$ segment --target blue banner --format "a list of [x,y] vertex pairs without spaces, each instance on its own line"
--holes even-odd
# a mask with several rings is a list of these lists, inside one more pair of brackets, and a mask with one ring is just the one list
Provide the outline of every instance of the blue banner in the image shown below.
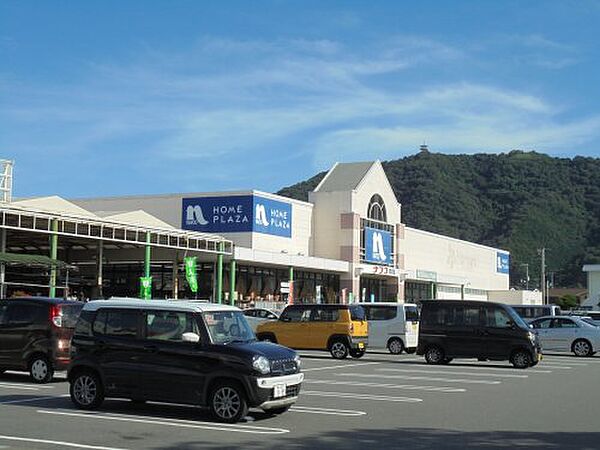
[[388,231],[381,230],[368,227],[364,227],[365,251],[365,261],[383,265],[390,265],[393,263],[392,258],[392,234]]
[[497,273],[508,274],[509,274],[510,270],[510,255],[506,253],[497,252],[496,263],[496,269]]
[[255,232],[285,237],[291,237],[292,229],[292,204],[254,195],[246,195],[244,196],[222,196],[187,198],[182,199],[182,229],[204,232],[215,233]]
[[253,231],[261,233],[286,237],[291,237],[292,211],[292,205],[288,203],[254,195],[254,224]]
[[253,197],[248,195],[246,196],[228,196],[185,198],[182,201],[182,228],[195,231],[215,233],[246,232],[252,231],[253,219]]

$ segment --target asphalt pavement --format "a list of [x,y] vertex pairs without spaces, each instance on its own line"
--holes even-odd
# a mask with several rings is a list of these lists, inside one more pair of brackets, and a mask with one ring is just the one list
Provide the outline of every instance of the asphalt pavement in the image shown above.
[[600,449],[598,422],[600,410],[600,395],[597,384],[600,379],[600,357],[579,358],[566,354],[546,355],[538,366],[525,370],[514,369],[507,363],[456,360],[445,366],[429,366],[418,356],[370,352],[360,360],[333,360],[327,353],[301,352],[306,377],[299,402],[287,413],[273,418],[253,409],[243,423],[226,425],[214,422],[206,412],[198,408],[152,403],[141,405],[122,400],[107,400],[100,411],[88,412],[75,409],[68,397],[68,384],[60,372],[55,381],[46,385],[32,384],[25,373],[10,372],[0,376],[0,449],[55,449],[72,448],[100,450],[234,448],[254,449],[287,448],[369,449],[374,448],[448,449],[481,448],[491,449],[516,448],[539,449]]

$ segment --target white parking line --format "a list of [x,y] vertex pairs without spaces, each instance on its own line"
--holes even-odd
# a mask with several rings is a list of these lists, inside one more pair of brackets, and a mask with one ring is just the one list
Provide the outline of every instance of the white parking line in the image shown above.
[[[429,381],[458,383],[473,384],[496,385],[503,383],[498,380],[488,380],[466,379],[436,378],[438,377],[411,376],[403,375],[381,375],[377,374],[377,379],[395,379],[416,380]],[[374,375],[370,374],[339,373],[337,373],[336,376],[352,377],[357,378],[366,378],[373,379]]]
[[419,398],[385,396],[379,395],[364,394],[341,392],[319,391],[307,391],[302,391],[302,395],[314,396],[327,397],[333,397],[354,399],[363,400],[385,401],[394,402],[401,402],[416,403],[424,401]]
[[303,372],[313,371],[328,370],[330,369],[345,368],[363,366],[370,365],[374,365],[381,364],[378,362],[367,362],[369,363],[365,363],[351,364],[352,363],[347,364],[332,366],[302,369]]
[[15,441],[29,442],[38,443],[61,446],[62,447],[69,447],[85,449],[102,450],[127,450],[121,448],[89,445],[87,444],[80,444],[69,442],[48,440],[42,439],[29,438],[14,436],[10,436],[0,435],[0,439]]
[[543,367],[548,368],[550,368],[556,370],[556,369],[563,370],[569,370],[574,368],[572,366],[556,365],[550,365],[544,364]]
[[10,385],[0,385],[0,388],[5,389],[10,389],[27,390],[40,391],[40,389],[31,387],[27,387]]
[[164,418],[158,419],[150,418],[147,416],[142,416],[115,414],[90,413],[42,410],[37,410],[37,412],[43,414],[56,415],[99,420],[117,421],[155,425],[160,425],[184,428],[199,429],[230,432],[237,433],[260,434],[282,434],[289,433],[288,429],[263,427],[233,424],[220,424],[209,422],[194,421]]
[[292,412],[317,414],[328,415],[345,416],[349,417],[358,416],[363,416],[367,414],[367,413],[363,411],[351,410],[335,409],[325,408],[307,407],[294,405],[290,410]]
[[462,372],[451,370],[434,370],[412,369],[399,369],[383,368],[375,370],[379,371],[399,373],[418,373],[448,375],[474,376],[487,377],[515,378],[528,378],[528,375],[507,374],[487,373],[481,373],[476,371],[470,372]]
[[0,404],[14,404],[32,402],[45,400],[56,399],[67,397],[69,397],[69,394],[62,394],[64,395],[55,396],[51,396],[37,397],[19,400],[0,401]]
[[385,384],[379,383],[345,381],[333,380],[305,380],[304,383],[313,384],[338,385],[362,387],[369,387],[389,389],[399,389],[410,390],[427,391],[449,393],[459,393],[466,392],[466,389],[462,388],[457,388],[442,386],[430,386],[408,385]]

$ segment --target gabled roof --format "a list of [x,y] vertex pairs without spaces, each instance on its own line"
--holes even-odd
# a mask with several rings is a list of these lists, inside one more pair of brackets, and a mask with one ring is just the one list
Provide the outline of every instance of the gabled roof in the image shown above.
[[343,163],[336,163],[315,189],[314,192],[329,192],[348,191],[355,190],[369,171],[376,162],[371,161],[369,162]]
[[157,228],[174,229],[174,227],[143,210],[137,210],[133,211],[116,213],[104,216],[105,219],[117,222],[131,224],[131,225],[149,227]]
[[77,216],[91,218],[99,218],[95,214],[58,196],[49,196],[45,197],[40,197],[16,201],[10,203],[13,205],[28,208],[33,208],[44,211],[64,213]]

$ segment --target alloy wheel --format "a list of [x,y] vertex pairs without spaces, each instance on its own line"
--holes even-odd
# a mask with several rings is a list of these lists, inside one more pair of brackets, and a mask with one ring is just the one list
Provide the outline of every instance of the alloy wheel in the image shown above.
[[89,406],[96,400],[98,392],[98,388],[95,379],[88,375],[82,375],[75,380],[73,387],[73,394],[77,402],[84,406]]
[[391,354],[401,354],[403,349],[403,346],[401,342],[397,339],[393,339],[389,344],[388,348]]
[[341,342],[335,342],[334,344],[333,342],[331,349],[331,354],[335,357],[333,358],[341,359],[345,357],[347,353],[347,349],[345,344]]
[[581,340],[576,342],[573,346],[573,350],[577,357],[578,356],[588,356],[591,352],[590,344],[585,341]]
[[218,389],[215,393],[213,399],[213,407],[216,414],[221,418],[226,420],[230,420],[238,414],[242,405],[240,397],[236,390],[227,386],[225,386]]

